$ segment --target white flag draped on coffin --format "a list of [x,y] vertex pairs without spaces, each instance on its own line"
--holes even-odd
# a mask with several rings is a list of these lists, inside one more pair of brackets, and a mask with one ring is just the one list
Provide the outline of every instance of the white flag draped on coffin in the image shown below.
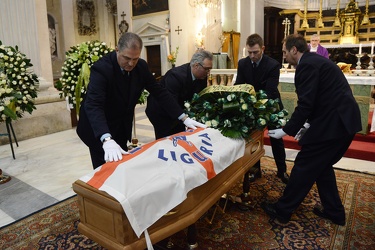
[[189,191],[203,184],[218,174],[235,161],[244,155],[245,149],[245,143],[243,139],[232,139],[225,137],[216,129],[209,128],[205,129],[188,130],[144,145],[132,150],[129,155],[124,155],[122,161],[107,163],[79,179],[90,185],[109,194],[119,201],[134,231],[138,237],[150,226],[169,211],[185,200]]

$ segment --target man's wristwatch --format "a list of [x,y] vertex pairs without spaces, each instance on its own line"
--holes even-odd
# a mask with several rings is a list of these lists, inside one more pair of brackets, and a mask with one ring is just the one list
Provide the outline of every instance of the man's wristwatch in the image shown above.
[[112,137],[110,136],[103,138],[102,143],[104,143],[112,139]]

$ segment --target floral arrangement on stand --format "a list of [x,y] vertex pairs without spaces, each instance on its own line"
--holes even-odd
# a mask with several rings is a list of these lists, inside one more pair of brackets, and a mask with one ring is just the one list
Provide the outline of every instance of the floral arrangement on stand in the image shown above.
[[190,102],[185,102],[185,106],[186,112],[191,118],[208,126],[220,130],[224,136],[232,138],[240,138],[249,139],[252,132],[256,130],[262,130],[267,126],[270,128],[280,128],[286,124],[285,116],[289,114],[286,109],[280,110],[280,99],[268,99],[266,93],[262,90],[256,93],[252,85],[246,84],[239,84],[241,85],[230,86],[214,85],[207,87],[198,94],[195,94]]
[[66,59],[62,68],[61,78],[59,80],[56,84],[56,88],[61,91],[60,96],[66,98],[71,108],[75,108],[78,116],[79,112],[80,104],[83,98],[87,91],[87,87],[89,82],[90,70],[91,66],[98,60],[106,54],[113,50],[113,49],[107,46],[106,43],[95,40],[96,41],[88,41],[71,47],[66,53]]
[[173,66],[175,65],[178,53],[179,47],[176,47],[176,50],[171,52],[167,57],[168,63],[169,61],[172,65]]
[[2,45],[0,40],[0,122],[15,120],[23,116],[24,112],[28,112],[30,114],[36,109],[35,104],[35,98],[37,98],[37,87],[39,84],[39,80],[36,74],[33,74],[31,60],[26,57],[26,55],[19,51],[17,46],[14,47]]

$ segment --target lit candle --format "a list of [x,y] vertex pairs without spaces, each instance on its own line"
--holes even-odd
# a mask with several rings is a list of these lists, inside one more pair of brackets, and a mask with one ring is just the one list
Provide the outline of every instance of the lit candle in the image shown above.
[[243,57],[246,57],[246,48],[244,46],[243,51]]
[[359,44],[359,54],[362,54],[362,44]]
[[374,53],[374,42],[372,42],[371,49],[371,55],[375,54]]

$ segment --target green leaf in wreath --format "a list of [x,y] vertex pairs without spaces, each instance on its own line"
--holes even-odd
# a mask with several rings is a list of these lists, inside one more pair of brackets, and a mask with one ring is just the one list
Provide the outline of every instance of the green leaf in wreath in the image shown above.
[[10,119],[16,120],[17,118],[17,116],[14,108],[14,111],[10,108],[8,106],[4,106],[4,108],[3,112],[6,116],[12,118]]

